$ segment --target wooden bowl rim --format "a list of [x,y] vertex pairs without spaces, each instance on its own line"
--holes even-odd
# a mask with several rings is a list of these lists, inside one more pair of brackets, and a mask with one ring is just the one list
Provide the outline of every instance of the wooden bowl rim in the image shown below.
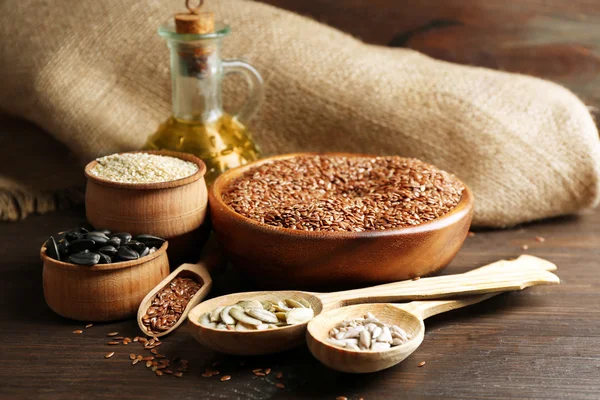
[[400,235],[409,235],[433,231],[440,229],[462,219],[472,211],[474,198],[471,191],[464,182],[460,181],[464,187],[462,196],[458,204],[447,213],[433,220],[414,226],[358,232],[321,232],[298,230],[273,226],[265,224],[239,214],[222,201],[222,191],[230,181],[238,177],[248,170],[255,167],[272,161],[303,156],[325,155],[330,156],[340,156],[379,157],[379,156],[357,153],[333,152],[298,152],[268,157],[225,172],[216,179],[209,189],[209,204],[215,204],[220,206],[222,212],[226,214],[232,219],[236,219],[264,233],[272,233],[299,237],[325,239],[375,238]]
[[129,261],[106,264],[99,264],[89,267],[66,262],[53,259],[46,254],[46,243],[43,244],[40,251],[40,255],[44,265],[48,262],[50,264],[61,269],[89,271],[104,271],[122,269],[137,266],[153,260],[164,254],[166,257],[166,251],[168,247],[168,241],[165,241],[160,248],[157,249],[154,253],[138,259]]
[[97,164],[97,160],[90,161],[84,169],[86,178],[102,186],[124,189],[142,190],[163,189],[173,188],[183,186],[197,181],[205,176],[206,170],[206,166],[201,159],[191,154],[164,150],[148,150],[146,151],[134,151],[114,153],[119,154],[142,153],[168,156],[195,163],[198,167],[198,171],[191,175],[180,179],[165,182],[147,183],[128,183],[111,181],[106,179],[100,178],[91,173],[92,168]]

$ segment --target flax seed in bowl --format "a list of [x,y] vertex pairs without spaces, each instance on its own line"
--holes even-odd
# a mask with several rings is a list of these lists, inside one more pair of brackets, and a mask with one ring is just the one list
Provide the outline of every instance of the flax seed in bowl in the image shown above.
[[472,216],[472,196],[468,188],[456,177],[420,160],[397,157],[381,157],[336,153],[299,153],[268,158],[227,172],[217,179],[210,190],[209,197],[213,227],[233,263],[260,284],[271,286],[337,286],[380,283],[412,278],[429,274],[446,266],[457,253],[467,234]]

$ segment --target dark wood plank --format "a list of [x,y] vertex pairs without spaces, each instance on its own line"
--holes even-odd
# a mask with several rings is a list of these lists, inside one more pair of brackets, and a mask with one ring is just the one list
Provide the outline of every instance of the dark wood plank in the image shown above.
[[552,1],[538,0],[429,0],[413,1],[381,0],[355,0],[341,2],[337,0],[261,0],[264,2],[309,16],[354,35],[369,43],[400,46],[414,49],[436,58],[448,61],[534,75],[555,81],[568,87],[576,93],[588,104],[596,108],[600,106],[600,61],[598,47],[600,40],[600,4],[593,0]]
[[[600,387],[600,270],[598,263],[600,252],[600,212],[589,212],[579,217],[565,217],[509,230],[479,232],[468,240],[456,259],[444,273],[458,273],[495,260],[519,255],[523,244],[530,245],[528,253],[544,257],[558,264],[563,285],[533,288],[519,293],[505,294],[481,304],[432,318],[426,323],[427,333],[422,346],[402,364],[381,373],[357,376],[343,374],[328,370],[313,359],[306,348],[266,357],[243,358],[218,355],[199,346],[184,328],[167,338],[159,350],[169,356],[179,355],[190,360],[190,371],[181,379],[168,376],[156,377],[142,365],[131,366],[128,357],[129,352],[140,353],[139,345],[118,346],[114,358],[104,360],[104,353],[115,350],[106,345],[106,332],[117,331],[132,337],[139,333],[134,321],[95,325],[80,335],[70,333],[84,325],[58,317],[48,309],[43,300],[38,248],[48,235],[84,222],[82,209],[49,215],[32,217],[20,223],[0,225],[0,242],[2,246],[0,293],[1,300],[0,317],[4,322],[0,335],[0,396],[55,399],[69,397],[113,398],[119,396],[134,398],[172,396],[188,399],[241,398],[245,399],[298,398],[332,399],[342,395],[352,398],[378,399],[417,398],[492,398],[597,399]],[[233,377],[229,382],[220,382],[218,377],[202,378],[203,369],[218,359],[222,364],[217,368]],[[267,378],[255,378],[250,371],[260,367],[274,369]],[[286,389],[276,389],[274,373],[282,371]],[[546,237],[545,243],[535,242],[536,235]],[[416,368],[420,361],[428,362],[423,368]]]

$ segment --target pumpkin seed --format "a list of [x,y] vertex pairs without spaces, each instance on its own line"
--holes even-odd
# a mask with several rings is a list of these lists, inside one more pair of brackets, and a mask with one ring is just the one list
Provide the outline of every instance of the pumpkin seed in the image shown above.
[[263,308],[263,306],[260,301],[254,300],[247,300],[245,301],[240,301],[236,304],[245,310],[248,308]]
[[286,299],[285,301],[288,306],[292,308],[305,308],[304,305],[297,301],[293,299]]
[[275,302],[270,300],[242,300],[231,306],[218,307],[208,313],[202,315],[198,321],[201,325],[223,330],[235,330],[239,331],[272,329],[289,325],[307,322],[314,317],[314,312],[308,302],[304,305],[293,299],[287,299],[287,300]]
[[232,307],[229,313],[231,317],[235,318],[237,321],[242,322],[245,324],[256,326],[261,325],[262,323],[263,322],[246,314],[244,311],[237,308]]
[[311,320],[314,316],[314,311],[310,308],[295,308],[287,312],[286,319],[287,324],[300,324],[305,323]]
[[264,322],[271,323],[275,323],[279,322],[279,321],[278,317],[274,314],[266,310],[261,307],[260,308],[256,307],[258,308],[249,308],[245,309],[245,311],[248,315],[257,319]]
[[210,321],[213,322],[218,322],[220,319],[220,314],[222,310],[226,307],[219,307],[214,310],[210,312]]
[[230,325],[235,325],[236,323],[235,319],[230,316],[230,312],[232,308],[232,306],[227,306],[221,311],[220,315],[221,319],[225,324]]

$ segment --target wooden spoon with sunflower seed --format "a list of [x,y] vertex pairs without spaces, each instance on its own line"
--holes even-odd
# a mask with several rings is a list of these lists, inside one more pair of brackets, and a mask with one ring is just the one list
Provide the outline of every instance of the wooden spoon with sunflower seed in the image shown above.
[[304,343],[307,324],[312,318],[324,312],[352,304],[383,303],[414,300],[440,299],[464,295],[495,293],[522,289],[535,285],[560,283],[559,278],[550,272],[557,268],[554,264],[536,257],[524,255],[513,261],[503,260],[466,273],[399,282],[360,289],[330,293],[315,293],[299,291],[270,291],[239,293],[219,297],[200,303],[188,313],[188,322],[192,333],[198,342],[214,350],[228,354],[247,355],[269,354],[284,351]]

